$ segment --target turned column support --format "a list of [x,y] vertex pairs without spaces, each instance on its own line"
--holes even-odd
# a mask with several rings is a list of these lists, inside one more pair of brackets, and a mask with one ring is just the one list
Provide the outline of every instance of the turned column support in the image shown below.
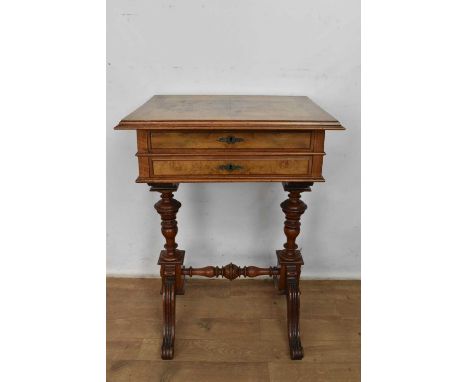
[[301,199],[301,192],[310,192],[313,183],[283,183],[283,187],[286,192],[289,192],[288,199],[282,202],[280,206],[285,215],[286,219],[284,223],[284,231],[287,240],[284,246],[284,250],[281,251],[281,258],[285,261],[297,261],[300,256],[300,251],[297,250],[298,246],[296,243],[296,239],[300,232],[300,218],[307,208],[307,206]]
[[284,244],[284,249],[277,251],[278,264],[281,269],[278,283],[278,287],[281,292],[286,293],[286,265],[294,265],[296,268],[297,277],[299,281],[300,272],[303,261],[301,253],[296,243],[296,239],[300,232],[300,218],[307,208],[307,206],[301,199],[301,192],[310,192],[313,183],[283,183],[283,188],[288,194],[288,199],[282,202],[280,206],[285,215],[284,230],[286,237],[286,241]]
[[161,252],[161,260],[165,262],[174,262],[180,260],[180,251],[177,250],[178,244],[174,241],[178,231],[178,227],[176,219],[177,212],[181,206],[181,203],[175,199],[173,194],[178,188],[178,184],[150,184],[150,191],[156,191],[161,193],[161,199],[153,206],[161,217],[161,231],[166,241],[164,246],[165,250]]
[[174,199],[173,193],[178,190],[178,184],[154,184],[149,184],[151,191],[156,191],[161,194],[161,198],[154,206],[156,210],[161,217],[161,230],[166,242],[164,246],[165,249],[160,252],[158,263],[161,267],[160,271],[162,280],[161,291],[163,302],[163,337],[161,349],[161,359],[172,359],[174,355],[175,327],[175,312],[176,294],[184,294],[184,279],[182,273],[182,268],[185,252],[177,249],[178,246],[175,240],[178,230],[176,216],[178,211],[181,206],[180,202]]

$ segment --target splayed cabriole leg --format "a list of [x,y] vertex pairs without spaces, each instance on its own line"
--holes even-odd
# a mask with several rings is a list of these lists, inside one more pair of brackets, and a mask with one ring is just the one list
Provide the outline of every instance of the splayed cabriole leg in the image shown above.
[[176,218],[176,215],[182,204],[173,198],[173,194],[178,188],[178,184],[149,184],[152,191],[156,191],[161,193],[161,199],[155,204],[155,208],[161,217],[161,230],[166,241],[165,250],[161,251],[158,263],[161,267],[161,272],[162,284],[161,291],[163,303],[163,337],[161,351],[161,359],[172,359],[174,355],[175,327],[175,312],[176,294],[184,294],[184,281],[182,273],[182,267],[184,260],[184,251],[177,250],[177,244],[175,238],[178,230]]
[[290,356],[292,360],[299,360],[303,358],[303,349],[301,344],[299,327],[300,305],[300,293],[299,284],[301,269],[303,262],[301,253],[297,248],[296,239],[300,232],[300,218],[307,208],[306,204],[300,199],[302,192],[310,191],[313,183],[283,183],[283,187],[285,191],[289,192],[288,199],[281,203],[281,207],[286,217],[284,225],[284,230],[287,240],[284,245],[284,249],[277,251],[278,264],[280,269],[278,283],[278,289],[286,295],[287,303],[287,321],[290,352]]

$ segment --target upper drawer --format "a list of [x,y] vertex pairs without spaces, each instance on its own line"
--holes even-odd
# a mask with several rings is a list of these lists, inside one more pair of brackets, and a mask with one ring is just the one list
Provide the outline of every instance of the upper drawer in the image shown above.
[[178,149],[210,149],[233,150],[247,150],[251,149],[270,150],[288,150],[295,149],[309,151],[313,150],[314,143],[313,134],[310,132],[247,132],[227,131],[205,132],[161,132],[151,131],[149,134],[149,147],[151,151]]

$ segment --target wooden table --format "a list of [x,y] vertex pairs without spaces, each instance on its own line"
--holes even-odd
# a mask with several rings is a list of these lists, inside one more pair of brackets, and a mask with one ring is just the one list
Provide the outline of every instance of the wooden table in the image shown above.
[[[278,96],[173,96],[157,95],[122,120],[115,130],[137,130],[139,176],[136,181],[150,185],[150,191],[161,192],[161,198],[154,206],[161,217],[162,233],[166,239],[165,249],[161,251],[158,263],[161,267],[163,310],[163,337],[161,355],[163,359],[172,359],[174,355],[175,325],[175,296],[184,293],[184,276],[224,277],[230,280],[240,277],[254,277],[262,275],[274,277],[277,289],[287,297],[287,323],[291,359],[302,359],[303,355],[299,331],[300,296],[299,283],[303,259],[296,243],[300,230],[300,218],[308,206],[300,199],[302,192],[310,191],[314,182],[323,182],[322,171],[324,148],[325,130],[344,130],[339,122],[306,97]],[[181,182],[282,182],[284,190],[288,192],[288,198],[280,205],[286,217],[284,225],[286,240],[283,249],[276,251],[278,262],[277,266],[262,268],[251,266],[240,267],[233,264],[200,268],[183,267],[185,251],[177,249],[175,238],[178,230],[176,215],[182,204],[172,197]]]

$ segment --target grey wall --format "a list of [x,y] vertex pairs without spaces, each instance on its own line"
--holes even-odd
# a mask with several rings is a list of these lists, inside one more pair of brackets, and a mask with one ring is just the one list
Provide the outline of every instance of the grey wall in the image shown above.
[[[116,132],[112,130],[119,120],[154,94],[245,94],[307,95],[342,122],[347,131],[327,133],[324,172],[327,183],[317,183],[303,199],[309,207],[302,219],[302,231],[298,241],[305,259],[303,276],[318,278],[360,278],[360,0],[283,1],[261,0],[173,0],[159,1],[112,0],[107,3],[107,223],[108,238],[107,270],[110,275],[154,275],[158,273],[156,258],[163,245],[158,216],[152,207],[159,195],[148,192],[148,186],[134,183],[137,173],[135,132]],[[194,266],[223,265],[232,261],[239,265],[271,265],[275,263],[274,251],[281,248],[285,239],[282,231],[284,216],[278,204],[287,197],[280,184],[182,184],[175,196],[183,205],[178,215],[179,229],[177,240],[180,248],[186,250],[186,263]]]

